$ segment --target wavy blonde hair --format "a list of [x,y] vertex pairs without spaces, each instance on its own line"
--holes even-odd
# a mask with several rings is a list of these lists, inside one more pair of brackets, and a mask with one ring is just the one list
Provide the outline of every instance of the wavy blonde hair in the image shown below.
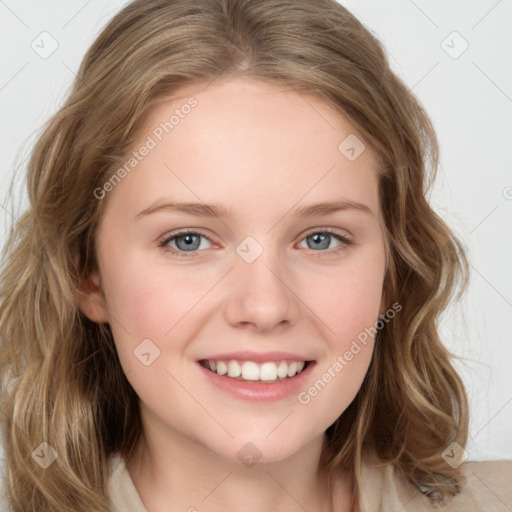
[[[331,475],[342,468],[350,473],[357,493],[364,449],[372,447],[383,461],[390,462],[434,501],[458,493],[462,473],[448,465],[440,454],[453,441],[467,445],[468,405],[463,383],[449,360],[454,356],[441,343],[436,322],[460,283],[459,298],[467,285],[468,266],[462,245],[426,201],[438,164],[438,145],[431,121],[413,94],[392,71],[382,45],[350,12],[333,0],[137,0],[129,4],[108,23],[84,57],[68,99],[47,124],[34,149],[28,167],[29,207],[13,228],[5,249],[0,292],[0,330],[1,410],[6,420],[7,492],[13,512],[108,511],[109,456],[116,452],[128,458],[141,431],[138,397],[124,375],[109,326],[92,323],[77,308],[78,282],[96,268],[94,246],[96,229],[106,199],[99,201],[93,196],[133,147],[143,118],[151,106],[171,96],[181,85],[209,82],[220,76],[248,76],[293,88],[300,93],[316,95],[333,106],[352,123],[379,160],[380,201],[385,222],[388,263],[384,284],[384,296],[403,305],[401,313],[378,333],[371,364],[358,395],[340,418],[327,431],[320,465]],[[30,455],[43,440],[55,449],[59,458],[47,469],[40,468]]]

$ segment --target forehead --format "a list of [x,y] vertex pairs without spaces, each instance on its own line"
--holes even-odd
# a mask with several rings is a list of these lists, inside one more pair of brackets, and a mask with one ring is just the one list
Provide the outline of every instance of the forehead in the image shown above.
[[[159,143],[171,138],[179,141],[193,133],[195,142],[205,151],[220,142],[232,142],[233,147],[254,148],[258,142],[268,143],[273,134],[281,136],[273,143],[279,155],[291,149],[285,156],[290,159],[304,151],[317,149],[316,153],[320,156],[322,150],[327,150],[329,155],[338,157],[340,153],[339,143],[347,136],[351,135],[357,147],[362,143],[362,138],[344,116],[335,107],[319,96],[301,93],[290,87],[249,77],[221,78],[210,83],[189,84],[176,90],[171,98],[156,105],[149,109],[142,124],[141,135],[153,134]],[[373,155],[368,151],[361,154],[362,159],[369,165],[374,166]],[[308,142],[304,147],[297,146],[296,141]],[[262,149],[269,150],[270,146],[266,144]]]
[[258,204],[290,206],[304,198],[312,201],[337,199],[341,197],[377,205],[378,197],[375,157],[349,122],[332,106],[317,96],[300,94],[292,88],[245,77],[220,80],[207,84],[190,84],[175,91],[172,98],[153,106],[146,115],[133,150],[138,153],[145,146],[150,148],[113,192],[112,196],[123,194],[130,203],[143,207],[142,201],[176,195],[181,199],[234,205],[238,200],[241,206],[248,201]]

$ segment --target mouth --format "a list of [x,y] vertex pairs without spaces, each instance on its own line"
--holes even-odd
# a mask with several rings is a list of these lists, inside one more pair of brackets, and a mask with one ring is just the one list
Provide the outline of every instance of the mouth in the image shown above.
[[243,361],[239,360],[211,360],[203,359],[198,361],[201,366],[214,374],[235,380],[265,384],[270,384],[290,380],[304,372],[315,361],[284,360],[278,361],[271,361],[260,363],[248,360]]

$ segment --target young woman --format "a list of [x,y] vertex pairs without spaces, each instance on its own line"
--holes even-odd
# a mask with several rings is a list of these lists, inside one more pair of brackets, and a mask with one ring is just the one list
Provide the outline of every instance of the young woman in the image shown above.
[[[33,152],[28,174],[29,208],[12,231],[2,276],[0,320],[1,409],[6,419],[7,498],[12,511],[213,511],[224,510],[326,511],[428,510],[438,502],[475,511],[490,499],[480,478],[486,464],[462,464],[469,422],[466,392],[438,335],[436,322],[458,284],[467,282],[467,263],[461,244],[426,202],[425,193],[436,172],[437,142],[429,117],[390,67],[381,45],[347,10],[332,0],[136,0],[125,7],[106,27],[85,56],[69,99],[49,123]],[[507,476],[505,465],[487,477]]]

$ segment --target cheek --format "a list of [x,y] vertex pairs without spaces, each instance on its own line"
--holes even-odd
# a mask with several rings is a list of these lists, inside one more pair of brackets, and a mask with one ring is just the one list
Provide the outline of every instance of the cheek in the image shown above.
[[146,262],[134,258],[124,260],[123,265],[108,265],[104,268],[109,275],[109,281],[105,291],[107,298],[111,327],[122,367],[127,378],[141,399],[155,410],[169,403],[173,388],[173,381],[169,373],[181,382],[184,369],[172,362],[181,358],[181,353],[193,334],[186,329],[188,314],[204,293],[204,284],[195,283],[189,274],[179,270],[157,272]]
[[[188,368],[180,363],[188,346],[200,330],[204,319],[204,297],[213,288],[219,276],[206,276],[198,272],[185,271],[181,266],[150,265],[143,257],[131,257],[124,260],[122,265],[106,264],[105,270],[109,277],[106,293],[111,327],[121,363],[129,381],[142,399],[148,403],[161,403],[169,399],[169,388],[162,388],[162,383],[172,381],[169,372],[180,382],[184,379]],[[146,367],[143,354],[148,354],[150,364]],[[208,294],[210,301],[213,294]]]
[[316,413],[325,415],[326,426],[335,421],[351,403],[357,394],[366,374],[371,361],[376,323],[378,319],[381,302],[384,273],[384,260],[375,257],[361,260],[359,264],[339,271],[336,275],[331,275],[323,280],[323,289],[317,288],[315,300],[319,307],[317,313],[329,328],[324,330],[329,352],[319,368],[314,387],[304,391],[301,403],[306,404]]
[[139,258],[134,258],[130,261],[124,261],[123,265],[107,267],[106,271],[109,275],[109,281],[105,291],[107,298],[109,312],[114,322],[119,324],[136,339],[152,338],[161,339],[195,306],[211,285],[197,275],[189,271],[185,272],[180,268],[170,269],[154,267]]
[[340,272],[335,276],[316,283],[323,286],[315,287],[315,296],[310,297],[311,303],[318,305],[313,309],[320,319],[326,345],[326,350],[309,388],[303,389],[298,398],[299,403],[312,415],[320,419],[325,429],[332,424],[346,409],[355,398],[367,373],[371,361],[376,323],[378,319],[382,288],[383,270],[376,265],[373,269],[365,269],[365,272],[358,271]]
[[379,311],[381,304],[384,267],[377,259],[370,264],[365,265],[363,260],[359,265],[343,268],[324,276],[311,276],[315,285],[306,303],[314,305],[313,310],[326,326],[326,338],[330,340],[334,348],[341,350],[367,328],[374,326],[379,316]]

